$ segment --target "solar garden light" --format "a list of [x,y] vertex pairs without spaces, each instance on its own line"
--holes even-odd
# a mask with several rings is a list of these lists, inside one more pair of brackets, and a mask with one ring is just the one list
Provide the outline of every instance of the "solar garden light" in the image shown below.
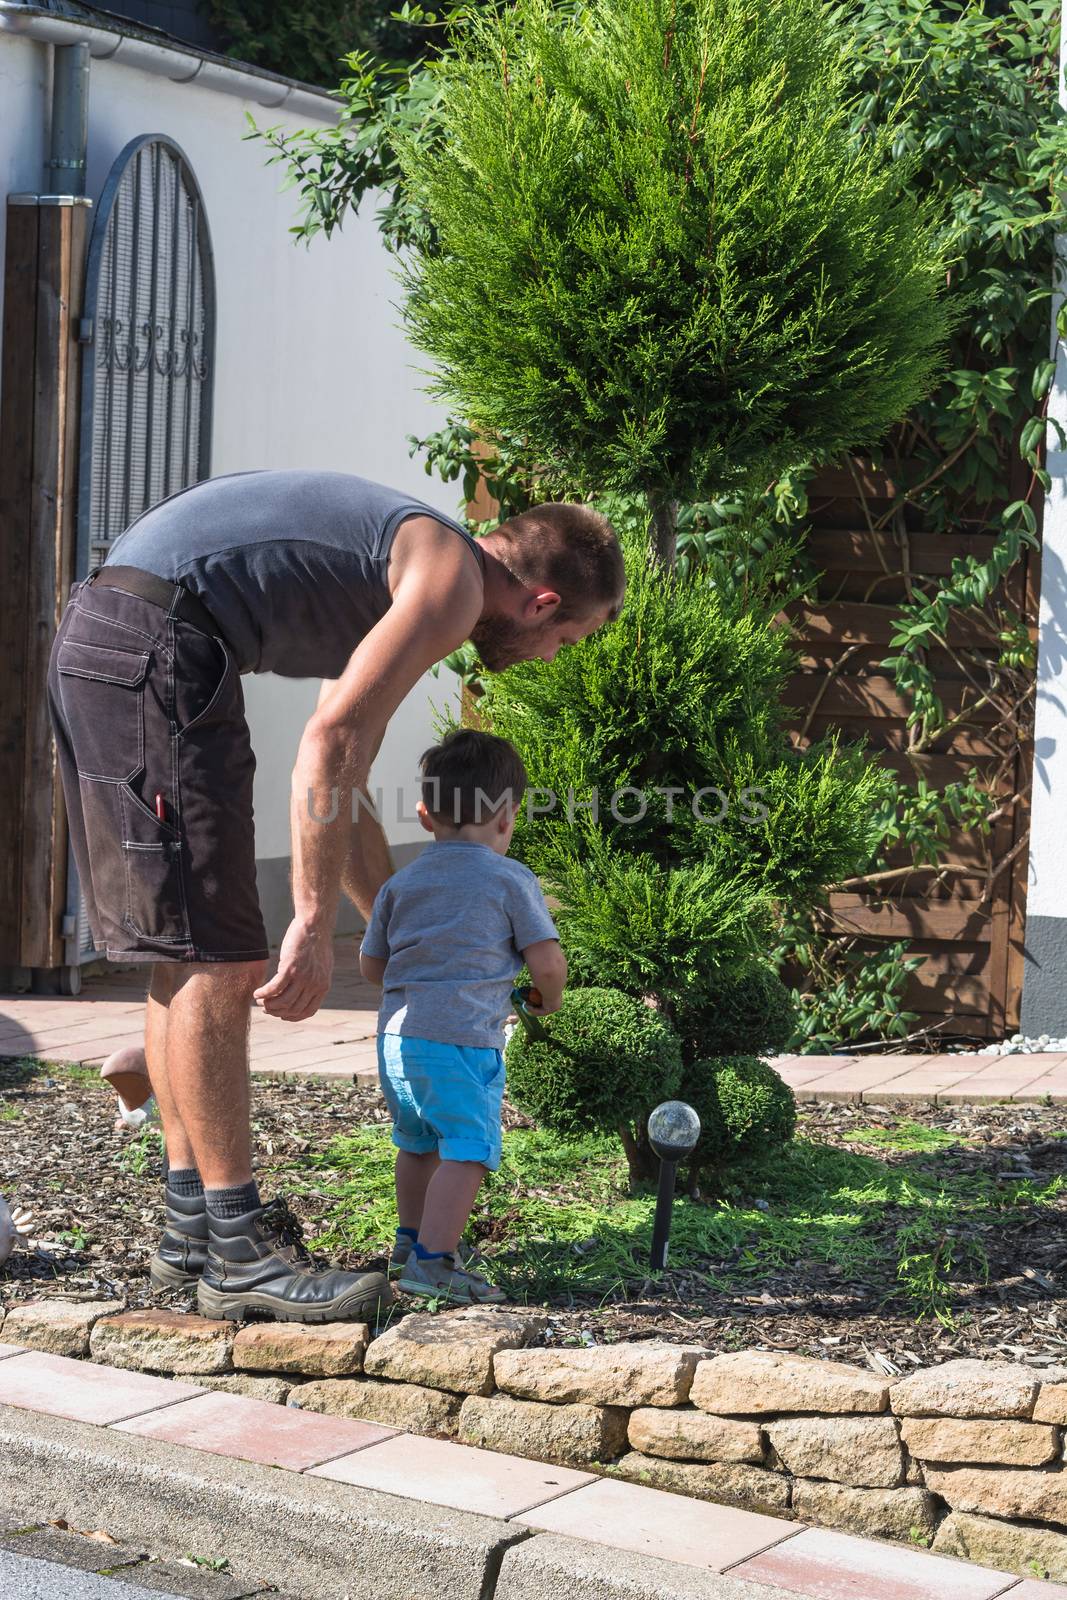
[[667,1264],[670,1229],[678,1163],[691,1154],[699,1138],[701,1127],[697,1112],[685,1102],[671,1100],[657,1106],[648,1119],[648,1136],[652,1148],[661,1161],[650,1260],[652,1271],[664,1270]]

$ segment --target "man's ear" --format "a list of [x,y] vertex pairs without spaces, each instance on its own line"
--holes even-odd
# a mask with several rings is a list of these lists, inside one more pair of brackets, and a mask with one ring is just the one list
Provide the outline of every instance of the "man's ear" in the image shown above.
[[420,799],[416,805],[416,813],[421,826],[427,831],[432,832],[433,828],[430,815],[424,801]]
[[560,605],[561,597],[557,592],[547,587],[536,586],[529,591],[523,607],[523,616],[529,620],[548,621],[552,612]]

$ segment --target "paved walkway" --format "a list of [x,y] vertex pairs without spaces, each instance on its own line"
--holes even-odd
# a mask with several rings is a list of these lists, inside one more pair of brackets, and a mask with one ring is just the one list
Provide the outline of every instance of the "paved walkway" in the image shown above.
[[[774,1065],[801,1100],[878,1102],[890,1099],[954,1102],[1006,1101],[1067,1103],[1067,1054],[1049,1054],[991,1057],[974,1054],[784,1056]],[[308,1021],[291,1025],[252,1010],[251,1057],[253,1072],[269,1075],[304,1075],[322,1078],[374,1077],[377,992],[359,976],[355,938],[337,940],[335,982],[322,1010]],[[0,1056],[22,1054],[89,1064],[98,1063],[118,1046],[141,1041],[145,977],[129,968],[88,979],[79,997],[0,996]]]
[[[1067,1587],[1013,1576],[896,1544],[881,1543],[574,1470],[341,1417],[327,1416],[215,1391],[204,1392],[197,1385],[0,1344],[0,1404],[137,1438],[144,1471],[144,1441],[160,1441],[235,1462],[254,1462],[305,1478],[324,1479],[447,1510],[492,1518],[516,1532],[561,1535],[581,1545],[610,1548],[613,1568],[625,1572],[628,1555],[752,1582],[754,1597],[782,1591],[816,1600],[994,1600],[1067,1600]],[[77,1513],[77,1485],[67,1489],[71,1499],[67,1521]],[[297,1589],[300,1574],[291,1572],[286,1581]]]
[[[47,1059],[96,1064],[118,1047],[142,1042],[146,973],[126,968],[87,979],[79,996],[0,995],[0,1056],[33,1055]],[[253,1008],[251,1020],[251,1059],[254,1072],[272,1075],[307,1073],[318,1078],[376,1076],[376,1044],[377,991],[363,981],[358,970],[355,939],[347,938],[335,943],[335,981],[324,1006],[313,1018],[301,1023],[286,1023]]]

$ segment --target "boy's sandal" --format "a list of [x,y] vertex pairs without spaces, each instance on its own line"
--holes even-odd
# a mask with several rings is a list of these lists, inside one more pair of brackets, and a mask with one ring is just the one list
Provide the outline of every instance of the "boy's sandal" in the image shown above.
[[438,1299],[458,1304],[500,1304],[508,1302],[504,1292],[477,1275],[466,1271],[457,1264],[454,1258],[447,1257],[434,1261],[417,1261],[412,1257],[395,1285],[402,1292],[429,1299]]

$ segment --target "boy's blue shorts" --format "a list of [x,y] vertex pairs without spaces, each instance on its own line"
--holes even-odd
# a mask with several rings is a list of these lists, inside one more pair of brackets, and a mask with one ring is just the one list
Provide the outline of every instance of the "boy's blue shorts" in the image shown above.
[[387,1032],[378,1037],[379,1079],[393,1122],[393,1142],[398,1148],[418,1155],[436,1151],[443,1160],[480,1163],[492,1171],[499,1167],[501,1155],[501,1107],[505,1082],[503,1054],[497,1049],[461,1046]]

